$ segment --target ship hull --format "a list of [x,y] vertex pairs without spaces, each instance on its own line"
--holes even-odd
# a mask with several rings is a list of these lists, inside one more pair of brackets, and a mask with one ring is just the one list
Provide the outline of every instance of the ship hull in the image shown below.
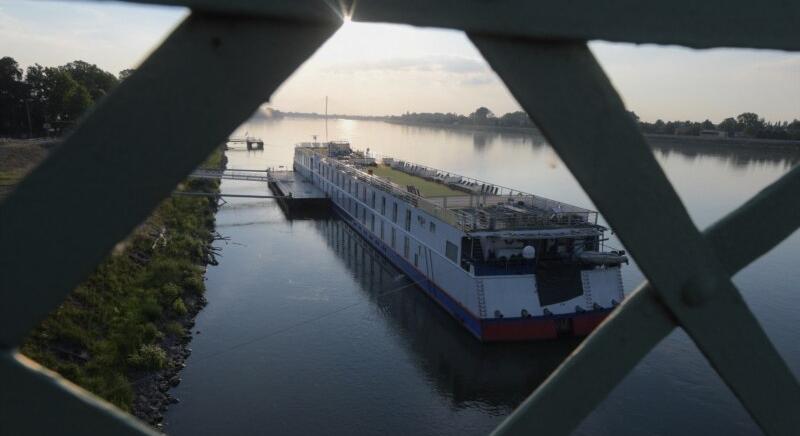
[[563,336],[586,336],[610,313],[612,309],[604,309],[561,315],[533,317],[499,318],[490,319],[477,317],[455,299],[446,291],[430,280],[408,261],[396,252],[338,205],[334,202],[333,209],[338,215],[365,240],[419,286],[424,292],[474,336],[484,342],[504,342],[554,339]]

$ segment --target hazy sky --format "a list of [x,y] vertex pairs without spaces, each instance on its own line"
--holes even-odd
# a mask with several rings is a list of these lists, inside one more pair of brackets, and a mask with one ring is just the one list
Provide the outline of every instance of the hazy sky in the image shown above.
[[[483,104],[498,114],[519,109],[518,105],[462,32],[395,25],[348,23],[287,81],[272,98],[272,106],[285,111],[324,111],[324,95],[329,96],[330,112],[335,113],[368,114],[397,114],[407,111],[468,113]],[[722,49],[698,51],[681,48],[592,42],[591,47],[629,107],[645,120],[666,119],[719,120],[746,111],[754,111],[770,120],[800,119],[800,55],[773,51]],[[63,64],[76,59],[88,61],[114,73],[136,66],[187,14],[185,9],[119,4],[0,0],[0,56],[12,56],[23,66],[39,63],[47,66]]]

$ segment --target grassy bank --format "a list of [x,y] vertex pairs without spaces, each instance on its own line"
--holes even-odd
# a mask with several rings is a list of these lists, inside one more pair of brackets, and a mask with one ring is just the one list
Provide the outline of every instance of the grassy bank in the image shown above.
[[[142,385],[153,382],[152,374],[173,370],[182,364],[183,358],[176,358],[175,344],[185,344],[192,317],[204,305],[204,267],[211,259],[210,244],[213,240],[215,200],[210,198],[174,196],[162,202],[147,220],[113,250],[109,256],[30,336],[22,348],[23,353],[81,386],[127,411],[137,412],[140,407],[135,405],[138,396],[143,404],[149,401],[142,392]],[[220,182],[213,180],[190,179],[178,188],[190,191],[218,192]],[[220,167],[224,158],[220,150],[208,159],[207,166]]]

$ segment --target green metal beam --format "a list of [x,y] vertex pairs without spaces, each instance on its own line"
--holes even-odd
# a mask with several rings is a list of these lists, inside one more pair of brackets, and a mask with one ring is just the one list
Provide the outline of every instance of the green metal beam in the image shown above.
[[[800,387],[730,282],[730,275],[767,251],[797,228],[800,212],[796,204],[800,183],[800,169],[792,172],[700,235],[614,90],[584,44],[576,42],[591,39],[704,47],[728,46],[800,50],[800,3],[772,0],[755,4],[682,0],[645,3],[633,0],[553,2],[461,0],[301,0],[290,2],[246,0],[140,0],[144,3],[179,5],[205,12],[191,16],[118,90],[105,100],[46,162],[29,176],[0,208],[0,299],[0,371],[5,389],[0,390],[0,433],[67,431],[85,423],[90,434],[147,432],[138,423],[21,358],[13,348],[46,313],[58,306],[68,292],[214,148],[332,33],[344,14],[353,13],[354,19],[465,29],[543,131],[634,256],[655,287],[644,284],[499,428],[499,432],[565,434],[575,427],[676,323],[682,325],[763,429],[772,434],[790,434],[800,426]],[[53,401],[28,428],[20,419],[45,396]],[[49,274],[39,274],[39,265],[46,265]]]
[[[529,398],[494,431],[499,435],[525,434],[534,428],[548,429],[548,434],[569,434],[590,413],[652,348],[675,327],[673,317],[656,296],[651,284],[646,283],[629,295],[624,302]],[[800,165],[733,212],[706,230],[704,234],[723,264],[731,274],[736,273],[780,241],[787,237],[800,226],[799,201],[797,194],[800,190]],[[758,234],[764,246],[757,247],[750,241],[754,224],[764,231]],[[764,217],[760,216],[762,211],[786,211],[786,213],[771,213]]]
[[782,0],[764,0],[760,2],[739,2],[734,5],[724,0],[664,0],[643,2],[638,0],[616,0],[610,1],[578,0],[555,2],[550,1],[508,0],[498,1],[476,0],[305,0],[284,1],[250,0],[133,0],[138,2],[181,6],[218,13],[257,14],[302,21],[340,21],[342,14],[351,13],[354,20],[451,28],[476,33],[549,39],[582,40],[598,39],[612,41],[639,43],[674,44],[697,48],[718,47],[743,47],[800,50],[800,3]]
[[0,374],[2,374],[2,389],[0,389],[0,434],[16,436],[58,434],[90,434],[123,436],[130,435],[154,435],[158,434],[130,415],[64,379],[57,374],[44,368],[16,352],[0,352]]
[[651,349],[675,328],[673,318],[657,297],[652,287],[645,283],[627,297],[624,301],[523,403],[494,430],[493,434],[506,436],[540,434],[549,436],[570,434],[580,423],[636,365]]
[[795,166],[792,170],[757,194],[743,205],[713,225],[705,231],[708,241],[712,244],[719,259],[732,275],[756,259],[769,251],[800,227],[800,166]]
[[193,14],[127,79],[94,109],[52,155],[20,184],[0,207],[0,302],[0,349],[16,347],[36,324],[63,301],[67,294],[96,267],[117,242],[130,233],[186,176],[245,119],[336,30],[336,26],[292,23],[274,19]]
[[[800,424],[800,387],[731,282],[727,272],[694,226],[675,192],[612,86],[584,43],[524,40],[470,35],[473,41],[537,124],[635,258],[639,266],[654,286],[659,298],[698,345],[703,353],[762,428],[771,434],[791,434]],[[610,349],[606,352],[617,357],[626,350]]]

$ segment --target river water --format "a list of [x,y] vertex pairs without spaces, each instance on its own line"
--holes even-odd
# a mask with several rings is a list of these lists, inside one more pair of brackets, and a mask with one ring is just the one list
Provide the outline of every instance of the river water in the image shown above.
[[[288,220],[273,200],[235,198],[217,213],[217,229],[231,240],[217,242],[224,252],[219,265],[207,269],[207,307],[198,315],[192,355],[173,394],[181,400],[166,413],[166,432],[178,435],[227,434],[486,434],[504,419],[578,344],[576,340],[520,344],[480,344],[339,220]],[[683,331],[676,331],[658,345],[580,426],[577,435],[669,434],[759,434],[758,428]],[[354,146],[467,175],[585,207],[593,205],[552,149],[539,136],[404,126],[372,121],[330,120],[328,126],[330,139],[349,139]],[[655,147],[654,152],[699,227],[705,228],[782,175],[800,160],[800,154],[781,151],[723,150],[686,145]],[[734,277],[736,285],[795,374],[800,374],[799,328],[800,238],[797,233]],[[292,164],[293,144],[326,134],[323,120],[255,116],[235,132],[263,137],[266,143],[264,151],[229,150],[229,168],[262,168]],[[224,181],[221,188],[228,193],[269,193],[265,185],[251,182]],[[627,293],[644,277],[633,263],[622,273]]]

